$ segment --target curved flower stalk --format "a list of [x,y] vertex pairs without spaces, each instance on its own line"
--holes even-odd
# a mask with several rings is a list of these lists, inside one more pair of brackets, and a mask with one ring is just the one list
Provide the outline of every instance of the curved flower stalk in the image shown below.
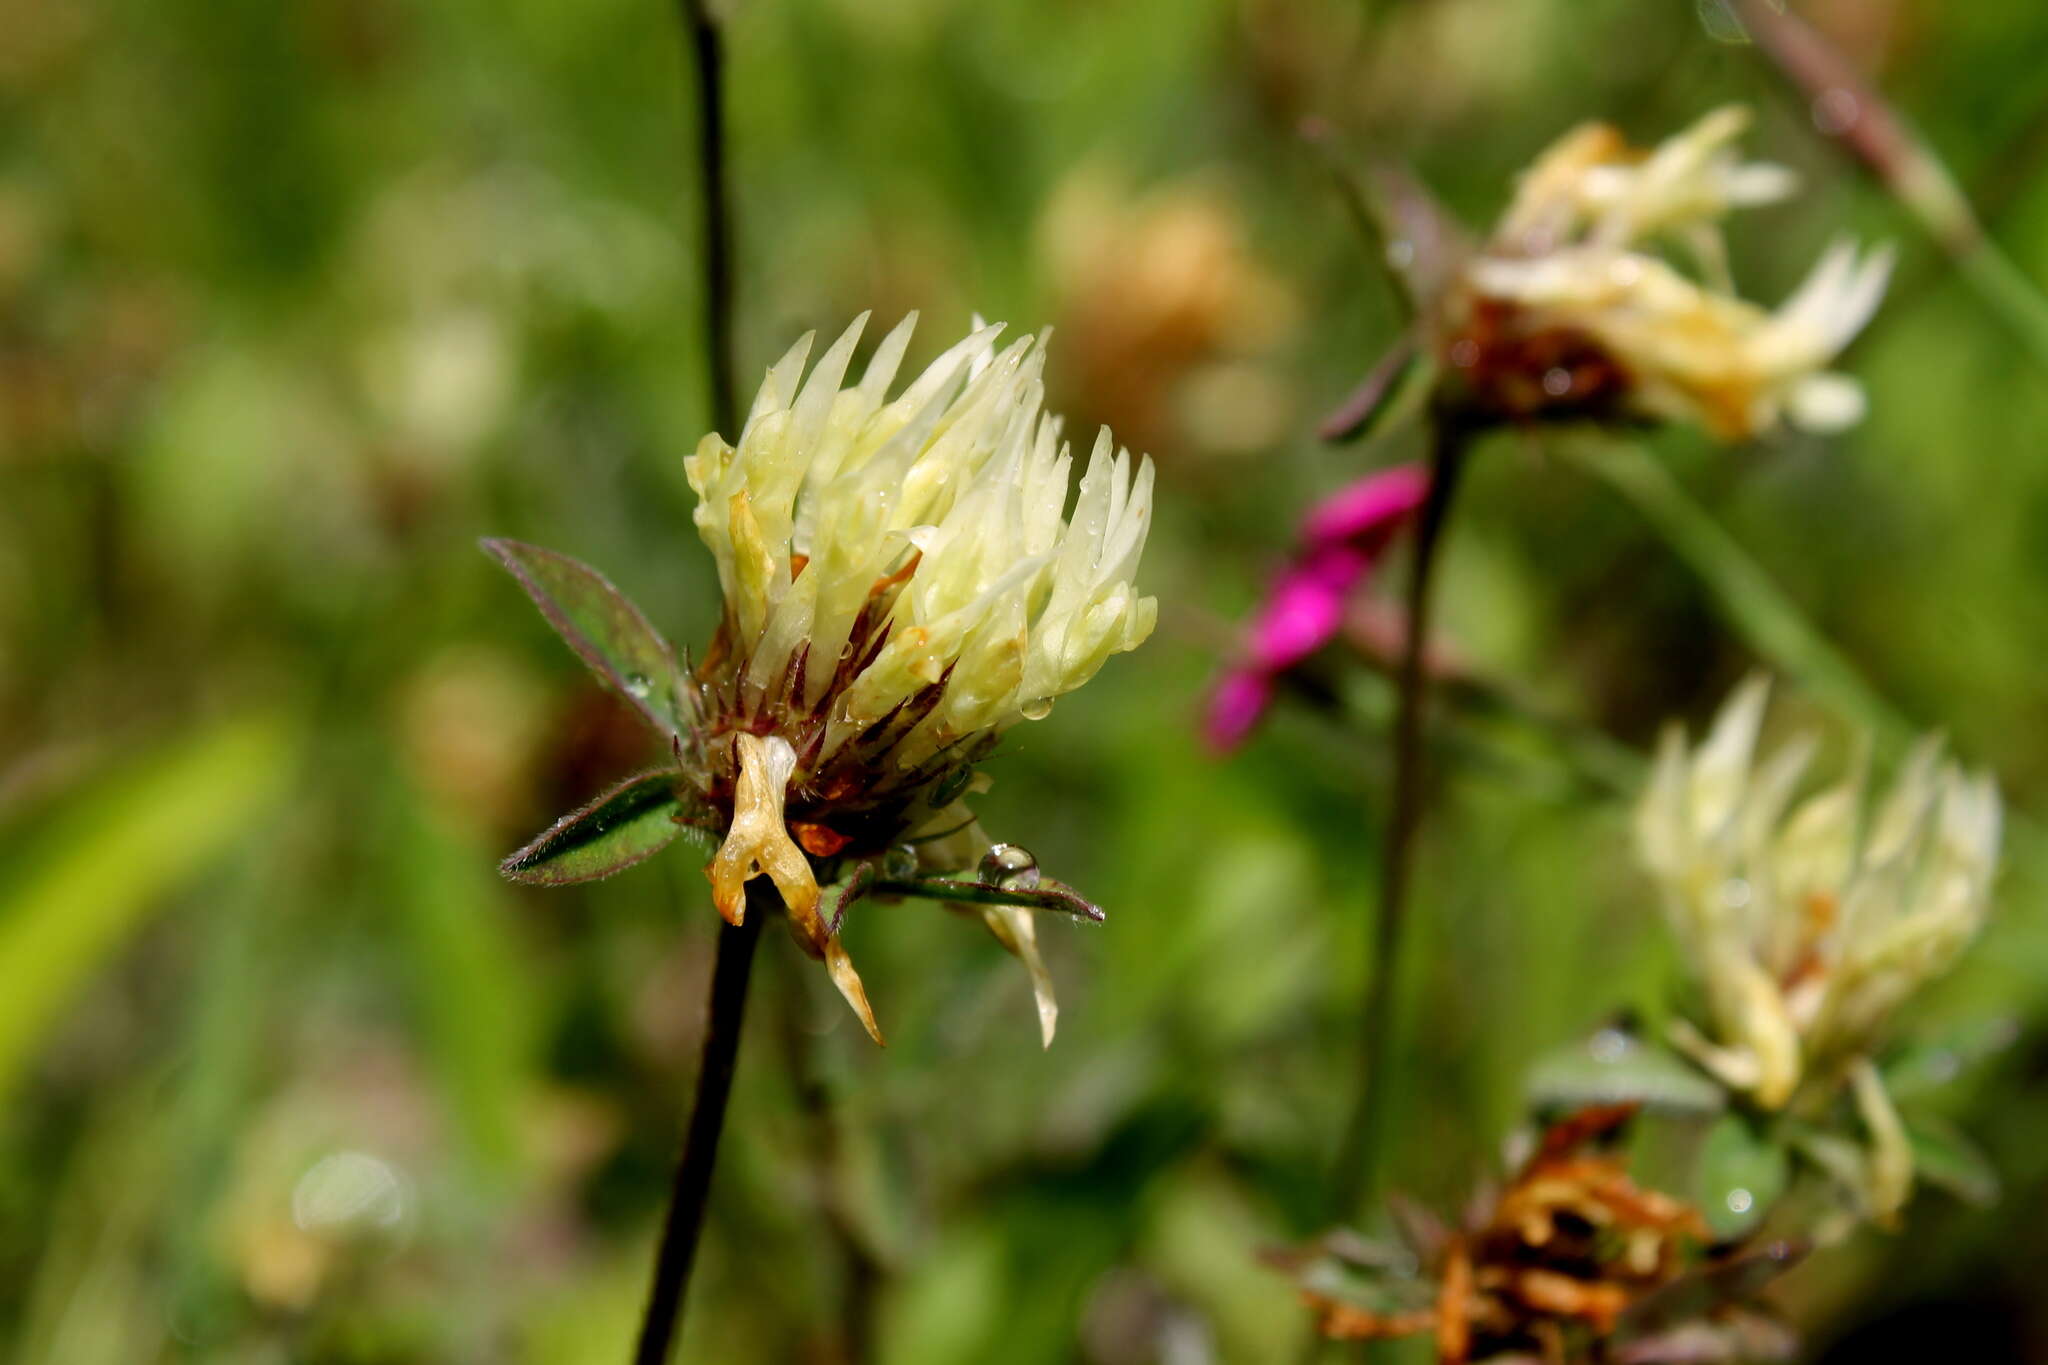
[[1756,751],[1769,689],[1760,677],[1739,687],[1697,748],[1675,727],[1666,733],[1634,823],[1639,856],[1657,884],[1665,913],[1705,998],[1705,1028],[1680,1021],[1673,1040],[1715,1077],[1765,1111],[1812,1108],[1836,1095],[1845,1081],[1872,1141],[1866,1201],[1881,1218],[1898,1208],[1911,1184],[1912,1160],[1901,1125],[1872,1063],[1892,1012],[1927,982],[1947,971],[1980,930],[1988,914],[2000,839],[2001,803],[1992,779],[1944,761],[1937,738],[1916,747],[1881,801],[1871,801],[1863,763],[1834,785],[1799,795],[1817,741],[1803,735],[1761,757]]
[[1428,472],[1422,465],[1409,464],[1378,471],[1344,487],[1312,508],[1302,525],[1298,547],[1279,575],[1247,631],[1243,653],[1213,690],[1204,719],[1204,736],[1212,749],[1224,753],[1242,742],[1269,706],[1282,678],[1338,635],[1350,599],[1370,577],[1398,535],[1420,512],[1428,492]]
[[[1026,910],[1049,907],[1099,918],[1099,912],[1056,883],[1020,885],[1000,867],[976,881],[931,880],[939,849],[968,859],[954,870],[976,875],[969,848],[938,838],[972,822],[958,803],[976,764],[1013,724],[1046,716],[1056,698],[1084,684],[1112,654],[1136,647],[1153,629],[1157,603],[1132,587],[1151,517],[1152,466],[1098,436],[1069,515],[1070,453],[1042,400],[1043,338],[1025,337],[998,349],[999,326],[979,325],[892,400],[888,395],[916,320],[909,317],[882,341],[859,381],[845,382],[865,314],[804,373],[813,338],[807,335],[770,369],[735,444],[708,434],[685,466],[699,500],[694,524],[716,559],[725,612],[702,665],[686,672],[633,608],[591,571],[560,556],[505,542],[488,542],[578,651],[669,738],[677,764],[577,813],[506,862],[507,875],[548,882],[605,874],[652,852],[683,827],[719,840],[708,874],[720,915],[739,924],[748,880],[766,875],[780,894],[799,945],[822,962],[877,1042],[881,1035],[837,930],[848,903],[872,891],[983,903],[999,939],[1031,967],[1049,1042],[1051,1009]],[[907,838],[926,850],[899,867]],[[822,883],[837,887],[829,923]]]
[[[1846,241],[1830,246],[1792,297],[1771,312],[1735,294],[1718,223],[1732,211],[1784,199],[1796,184],[1785,167],[1740,161],[1732,145],[1750,121],[1746,110],[1730,106],[1716,111],[1652,150],[1632,148],[1609,124],[1586,124],[1568,133],[1537,158],[1491,238],[1465,261],[1446,293],[1441,348],[1451,385],[1473,414],[1495,420],[1619,415],[1696,423],[1726,442],[1754,437],[1787,422],[1812,430],[1836,430],[1859,421],[1866,406],[1860,386],[1827,368],[1870,319],[1884,291],[1893,259],[1887,247],[1863,253]],[[1693,259],[1699,279],[1684,274],[1653,249],[1660,240],[1676,243]]]

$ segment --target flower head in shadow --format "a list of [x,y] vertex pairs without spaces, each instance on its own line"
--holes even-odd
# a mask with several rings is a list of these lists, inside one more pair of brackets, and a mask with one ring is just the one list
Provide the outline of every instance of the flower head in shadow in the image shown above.
[[635,609],[593,572],[564,557],[507,542],[489,543],[573,646],[669,740],[676,766],[622,787],[557,825],[506,863],[509,876],[563,882],[617,870],[690,828],[718,841],[708,873],[719,913],[740,923],[751,878],[771,880],[803,948],[823,961],[872,1034],[880,1035],[837,930],[848,904],[865,894],[927,894],[983,907],[996,934],[1042,978],[1026,916],[1036,906],[1100,915],[1056,883],[1021,886],[999,866],[986,879],[925,881],[930,873],[977,870],[933,866],[938,848],[969,856],[955,835],[972,823],[958,801],[999,736],[1089,680],[1111,654],[1134,648],[1151,632],[1157,605],[1132,585],[1150,523],[1152,468],[1099,435],[1068,511],[1072,456],[1042,398],[1043,338],[1025,337],[998,349],[999,327],[978,326],[893,398],[888,397],[915,321],[909,318],[881,342],[858,382],[847,382],[864,317],[805,371],[813,340],[806,335],[769,371],[736,442],[709,434],[685,465],[699,500],[694,523],[716,561],[724,612],[701,665],[685,670]]
[[[1772,312],[1736,294],[1718,224],[1730,211],[1781,200],[1794,192],[1795,178],[1781,166],[1740,161],[1732,145],[1749,122],[1745,109],[1719,109],[1652,150],[1632,148],[1609,124],[1587,124],[1563,136],[1526,171],[1515,199],[1490,238],[1466,260],[1445,296],[1440,356],[1459,402],[1478,417],[1513,421],[1593,416],[1694,422],[1728,442],[1757,436],[1787,421],[1812,430],[1835,430],[1860,420],[1865,400],[1856,382],[1827,368],[1873,315],[1892,269],[1889,249],[1864,253],[1845,241],[1830,246],[1792,297]],[[1696,268],[1689,276],[1655,249],[1660,242],[1675,244]]]

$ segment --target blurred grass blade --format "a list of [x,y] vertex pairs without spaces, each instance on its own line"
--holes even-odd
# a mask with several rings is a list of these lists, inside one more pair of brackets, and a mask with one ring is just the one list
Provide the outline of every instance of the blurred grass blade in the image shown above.
[[385,901],[401,913],[397,942],[405,955],[418,1029],[456,1124],[486,1171],[497,1175],[515,1169],[522,1155],[521,1122],[534,1060],[535,983],[508,935],[507,894],[489,872],[489,854],[413,789],[402,788],[386,803],[393,816],[382,867],[390,879]]
[[679,792],[680,772],[667,769],[629,779],[583,807],[568,814],[499,865],[504,877],[524,883],[556,886],[599,879],[633,866],[665,848],[685,828],[679,819],[686,814]]
[[1868,168],[1955,264],[1967,283],[2031,352],[2036,363],[2048,369],[2048,297],[1991,239],[1944,162],[1833,44],[1798,17],[1762,0],[1734,0],[1744,27],[1790,85],[1809,102],[1814,125]]
[[1730,534],[1676,482],[1650,452],[1633,442],[1601,440],[1565,443],[1566,455],[1608,484],[1640,513],[1712,592],[1735,627],[1764,659],[1886,742],[1898,745],[1913,728],[1890,704],[1865,683],[1852,664],[1816,628]]
[[479,543],[515,577],[553,628],[590,668],[670,740],[688,731],[682,676],[673,650],[634,604],[597,571],[567,555],[508,539],[486,539]]
[[76,989],[113,954],[164,896],[192,878],[251,829],[276,800],[294,742],[292,728],[277,716],[237,718],[175,743],[95,781],[23,853],[13,885],[0,890],[0,1097],[8,1094],[37,1043]]

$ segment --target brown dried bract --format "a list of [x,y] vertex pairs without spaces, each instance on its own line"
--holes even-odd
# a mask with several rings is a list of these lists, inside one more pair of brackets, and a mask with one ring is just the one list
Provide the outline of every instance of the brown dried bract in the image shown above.
[[1305,1291],[1325,1337],[1360,1340],[1433,1333],[1439,1365],[1460,1365],[1504,1355],[1566,1360],[1612,1336],[1629,1308],[1673,1282],[1697,1262],[1710,1234],[1699,1212],[1675,1197],[1634,1184],[1621,1157],[1597,1149],[1635,1116],[1635,1105],[1614,1105],[1580,1110],[1547,1129],[1533,1154],[1499,1195],[1463,1231],[1445,1236],[1426,1256],[1435,1293],[1432,1307],[1410,1311],[1373,1312]]

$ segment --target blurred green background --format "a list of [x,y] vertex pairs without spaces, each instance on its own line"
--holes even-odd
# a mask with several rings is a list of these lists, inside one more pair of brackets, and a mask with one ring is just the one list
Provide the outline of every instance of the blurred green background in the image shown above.
[[[671,8],[653,0],[0,0],[0,1358],[23,1362],[614,1362],[625,1358],[694,1061],[715,918],[689,852],[576,891],[511,889],[492,865],[540,824],[647,760],[639,733],[473,544],[484,533],[528,538],[600,564],[680,642],[704,638],[716,607],[680,464],[707,424],[693,256],[688,72]],[[1894,293],[1848,364],[1871,388],[1872,417],[1847,437],[1728,452],[1671,432],[1655,453],[1885,698],[2000,774],[2013,805],[2047,817],[2048,376],[1886,197],[1827,145],[1711,0],[737,0],[730,27],[743,378],[804,329],[922,309],[925,357],[981,314],[1057,330],[1050,378],[1076,432],[1105,420],[1160,464],[1158,527],[1141,581],[1163,604],[1159,637],[1003,746],[984,823],[1108,906],[1107,926],[1042,928],[1064,1007],[1057,1044],[1040,1051],[1025,974],[973,925],[914,905],[861,907],[847,934],[893,1046],[872,1049],[820,974],[770,936],[684,1349],[692,1361],[834,1361],[847,1334],[873,1333],[882,1362],[1197,1362],[1289,1359],[1305,1326],[1289,1285],[1254,1254],[1327,1225],[1325,1163],[1344,1108],[1386,774],[1387,685],[1368,667],[1327,660],[1325,705],[1288,704],[1238,757],[1205,758],[1193,735],[1202,691],[1310,497],[1417,449],[1413,433],[1332,449],[1312,429],[1393,336],[1391,296],[1295,126],[1312,113],[1406,156],[1474,223],[1498,211],[1513,170],[1571,122],[1606,116],[1648,141],[1731,99],[1757,105],[1753,150],[1801,169],[1808,192],[1734,224],[1737,277],[1774,302],[1838,232],[1902,244]],[[1703,715],[1756,657],[1717,599],[1631,505],[1534,441],[1499,439],[1476,464],[1443,583],[1446,638],[1543,723],[1453,708],[1425,850],[1397,1120],[1396,1183],[1447,1208],[1493,1167],[1530,1059],[1665,991],[1672,966],[1625,841],[1627,765],[1590,735],[1640,748],[1667,714]],[[1919,1030],[2011,1017],[2020,1039],[1946,1101],[2004,1171],[2006,1200],[1986,1211],[1923,1195],[1901,1237],[1872,1233],[1791,1277],[1785,1301],[1841,1359],[2048,1360],[2048,922],[2041,841],[2014,839],[1995,928],[1911,1023]],[[2035,5],[1833,0],[1804,6],[1929,134],[2026,274],[2048,280],[2048,12]]]

